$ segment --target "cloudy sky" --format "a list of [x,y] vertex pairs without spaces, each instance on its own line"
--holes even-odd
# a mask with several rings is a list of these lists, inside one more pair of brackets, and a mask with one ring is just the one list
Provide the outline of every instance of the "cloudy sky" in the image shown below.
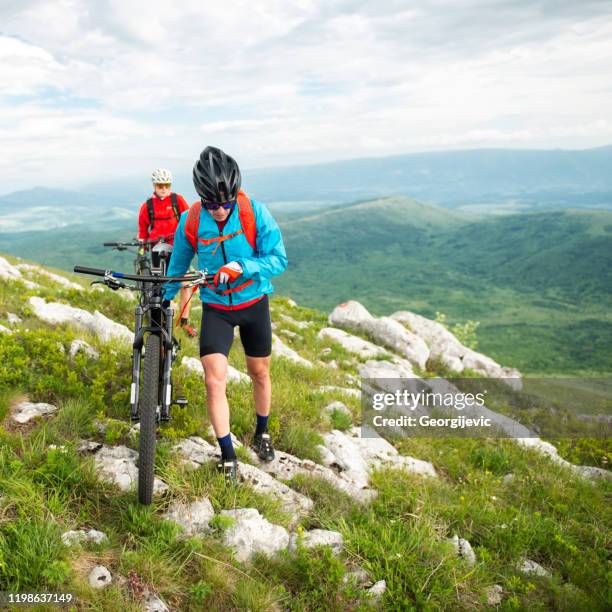
[[185,173],[204,146],[211,143],[230,152],[244,168],[305,163],[417,151],[483,147],[542,148],[582,148],[612,143],[612,0],[571,2],[567,0],[432,0],[428,1],[368,0],[223,0],[219,2],[136,0],[1,0],[0,5],[0,143],[0,194],[37,185],[73,188],[94,181],[149,174],[153,167],[164,166]]

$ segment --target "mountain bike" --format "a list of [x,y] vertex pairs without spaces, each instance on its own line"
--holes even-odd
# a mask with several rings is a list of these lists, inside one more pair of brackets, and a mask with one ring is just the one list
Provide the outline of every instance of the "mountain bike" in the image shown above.
[[[153,267],[151,275],[129,274],[107,270],[76,266],[73,272],[103,277],[102,281],[96,281],[114,290],[125,289],[140,292],[140,302],[135,308],[135,318],[132,363],[132,379],[130,391],[130,417],[132,421],[140,421],[139,461],[138,468],[138,497],[140,504],[152,503],[153,491],[156,438],[157,427],[160,422],[171,420],[170,405],[187,406],[187,400],[183,396],[172,401],[172,365],[181,346],[172,333],[174,313],[169,301],[163,300],[162,291],[163,284],[171,281],[186,282],[188,287],[194,287],[212,282],[215,276],[205,270],[182,276],[165,277],[167,262],[172,246],[165,244],[166,248],[160,249],[162,263],[159,268]],[[143,366],[142,386],[140,383],[141,374],[141,361]],[[124,281],[134,281],[135,286]]]

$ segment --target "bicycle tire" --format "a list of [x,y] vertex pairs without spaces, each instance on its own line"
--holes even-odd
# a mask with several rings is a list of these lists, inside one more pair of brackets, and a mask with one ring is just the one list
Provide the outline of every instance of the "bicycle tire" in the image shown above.
[[138,497],[141,504],[148,505],[152,503],[153,491],[157,424],[156,419],[156,411],[159,401],[159,377],[161,353],[160,337],[155,334],[149,334],[146,341],[145,348],[143,382],[140,405],[140,430],[139,453],[138,486]]

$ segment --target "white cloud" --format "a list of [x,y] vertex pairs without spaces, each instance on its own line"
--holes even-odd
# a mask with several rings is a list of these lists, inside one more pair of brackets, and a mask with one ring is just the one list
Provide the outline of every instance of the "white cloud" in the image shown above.
[[559,2],[419,2],[408,5],[390,0],[381,2],[304,0],[298,2],[229,0],[214,6],[191,0],[173,4],[156,0],[108,0],[104,2],[69,0],[4,3],[1,8],[0,59],[5,77],[0,88],[0,138],[9,144],[0,163],[5,191],[36,184],[64,184],[65,176],[83,177],[85,183],[115,172],[126,175],[169,163],[190,165],[201,148],[210,142],[226,148],[245,166],[303,163],[343,158],[469,146],[584,147],[605,144],[611,140],[612,108],[612,13],[609,4],[590,2],[560,6]]

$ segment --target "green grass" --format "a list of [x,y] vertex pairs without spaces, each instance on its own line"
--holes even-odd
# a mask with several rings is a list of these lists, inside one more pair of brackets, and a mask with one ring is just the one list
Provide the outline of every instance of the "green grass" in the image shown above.
[[[550,461],[507,440],[409,439],[396,443],[400,453],[433,462],[439,479],[424,478],[388,468],[376,471],[371,479],[379,495],[371,504],[359,505],[325,481],[307,476],[295,477],[290,486],[314,500],[314,511],[299,521],[299,529],[333,529],[342,533],[346,546],[338,559],[327,548],[299,549],[295,556],[284,552],[271,559],[256,557],[251,564],[238,563],[220,541],[224,521],[215,519],[213,532],[203,537],[184,537],[179,527],[161,518],[171,501],[209,498],[215,510],[254,507],[271,522],[287,526],[290,520],[277,499],[256,492],[248,485],[227,489],[211,462],[191,471],[171,449],[177,439],[193,434],[209,439],[203,378],[177,366],[174,371],[175,393],[187,396],[190,406],[173,412],[174,420],[161,428],[155,471],[169,486],[169,492],[148,507],[138,506],[134,492],[125,493],[96,477],[92,457],[77,454],[76,441],[83,437],[137,448],[137,438],[129,438],[127,391],[130,373],[129,354],[84,336],[101,353],[98,361],[79,354],[73,361],[57,349],[83,334],[73,327],[43,325],[23,306],[21,286],[0,282],[0,312],[15,312],[24,318],[18,333],[0,337],[0,590],[33,589],[75,592],[81,609],[139,610],[138,589],[148,587],[158,591],[171,609],[332,610],[366,610],[361,590],[343,580],[347,569],[361,565],[374,580],[385,579],[388,587],[379,609],[400,610],[485,609],[487,588],[498,583],[504,590],[502,610],[610,610],[609,578],[612,484],[580,480]],[[283,340],[316,365],[309,369],[281,359],[272,359],[273,402],[270,426],[277,448],[316,461],[322,433],[351,426],[353,421],[338,411],[328,414],[323,408],[335,398],[345,403],[358,423],[360,400],[337,393],[321,393],[320,385],[347,386],[347,376],[356,374],[356,359],[328,340],[318,340],[317,332],[328,323],[323,313],[289,306],[285,298],[272,299],[273,320],[301,336]],[[256,423],[249,384],[227,386],[233,432],[246,443]],[[59,412],[25,428],[12,428],[6,418],[9,406],[21,395],[58,404]],[[573,460],[606,466],[610,449],[585,439],[559,442],[560,452]],[[59,538],[63,531],[89,527],[105,532],[109,542],[64,548]],[[114,294],[95,303],[103,313],[129,323],[131,306]],[[100,593],[87,586],[87,573],[97,562],[110,568],[114,584]],[[478,560],[473,568],[456,556],[446,539],[455,533],[471,542]],[[552,578],[527,577],[515,568],[521,557],[532,558],[552,572]],[[581,402],[590,403],[606,396],[598,385],[585,383],[575,389]],[[550,381],[539,390],[557,401],[569,398],[563,383]],[[237,339],[229,357],[232,365],[245,372],[243,349]],[[197,357],[197,341],[182,336],[182,355]],[[280,317],[314,321],[311,327],[301,331]],[[48,298],[66,295],[44,280]],[[318,360],[338,362],[338,370],[316,364]],[[106,423],[106,434],[98,434],[94,419]],[[92,309],[88,296],[81,296],[80,306]],[[424,375],[437,375],[433,361]],[[50,442],[65,449],[48,449]]]

